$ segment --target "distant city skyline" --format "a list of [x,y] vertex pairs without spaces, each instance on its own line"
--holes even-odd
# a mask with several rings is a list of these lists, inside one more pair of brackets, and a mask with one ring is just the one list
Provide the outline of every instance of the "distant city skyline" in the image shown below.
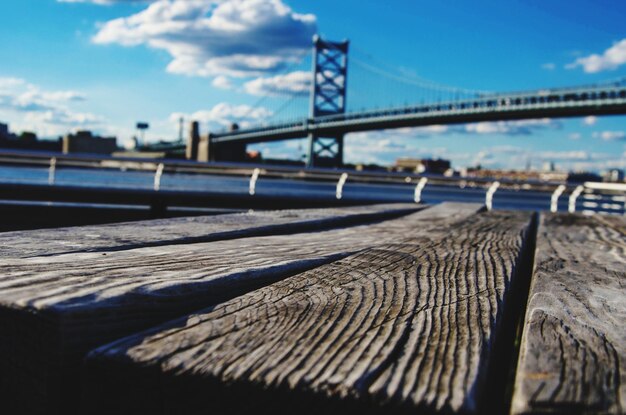
[[[386,3],[349,0],[339,2],[290,0],[24,0],[0,4],[5,23],[0,27],[0,44],[4,53],[0,76],[0,122],[9,123],[13,131],[31,130],[44,137],[56,137],[82,128],[117,137],[120,144],[131,142],[137,120],[150,123],[148,140],[177,139],[180,117],[201,121],[203,130],[222,128],[236,118],[253,124],[273,113],[280,100],[271,97],[254,107],[260,97],[278,88],[306,95],[308,85],[306,56],[310,53],[311,38],[316,32],[332,40],[350,39],[353,52],[437,83],[478,90],[509,91],[589,84],[626,76],[626,4],[612,1],[556,1],[543,4],[519,1],[431,2],[392,0]],[[391,164],[398,157],[429,157],[450,159],[456,168],[479,164],[492,168],[524,168],[530,161],[536,169],[551,161],[560,169],[601,171],[610,168],[626,168],[626,116],[549,119],[431,127],[351,134],[346,139],[345,162]],[[253,145],[268,157],[298,157],[305,147],[300,141]]]

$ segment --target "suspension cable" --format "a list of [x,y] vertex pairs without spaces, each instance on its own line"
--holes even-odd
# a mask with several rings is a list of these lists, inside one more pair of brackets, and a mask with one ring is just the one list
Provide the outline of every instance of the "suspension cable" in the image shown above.
[[[248,110],[241,115],[234,119],[238,122],[246,118],[263,104],[268,98],[272,97],[272,94],[266,93],[257,100],[254,104],[250,106]],[[284,68],[281,72],[273,76],[280,76],[285,75],[293,71],[297,67],[301,65],[305,60],[307,56],[303,56],[301,59],[293,62],[289,65]],[[287,93],[286,92],[286,96],[296,96],[299,94]],[[288,100],[291,101],[293,97]]]
[[428,80],[419,78],[411,79],[407,77],[403,77],[386,71],[369,64],[356,58],[352,58],[351,62],[355,63],[359,66],[374,73],[403,83],[412,85],[427,89],[458,93],[462,93],[474,95],[483,94],[491,94],[491,91],[475,90],[444,85]]

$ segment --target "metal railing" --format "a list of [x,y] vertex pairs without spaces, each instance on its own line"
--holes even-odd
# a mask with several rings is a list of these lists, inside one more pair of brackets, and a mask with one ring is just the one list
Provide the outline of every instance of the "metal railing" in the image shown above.
[[[626,214],[626,184],[589,182],[579,184],[466,177],[447,177],[436,175],[422,175],[409,173],[361,171],[329,169],[307,169],[296,167],[226,163],[202,163],[174,160],[123,158],[26,152],[5,151],[0,153],[0,166],[18,169],[27,167],[34,168],[41,172],[40,182],[53,186],[62,184],[98,187],[112,186],[103,182],[60,180],[64,172],[72,171],[75,178],[101,172],[145,173],[139,180],[144,189],[159,193],[166,190],[185,191],[180,187],[173,186],[172,180],[178,177],[197,178],[201,184],[209,179],[234,179],[243,185],[237,190],[253,197],[261,193],[271,191],[279,197],[287,185],[292,189],[292,193],[309,192],[315,187],[326,190],[318,197],[333,197],[338,200],[371,201],[379,202],[396,201],[431,203],[446,200],[464,200],[484,203],[488,209],[497,208],[522,208],[542,210],[592,213],[596,212]],[[11,170],[16,174],[14,178],[0,177],[0,182],[27,183],[25,179],[20,178],[19,170]],[[209,189],[196,188],[187,190],[192,193],[201,193]],[[120,186],[132,189],[133,185],[129,182]],[[121,182],[131,175],[118,175]]]

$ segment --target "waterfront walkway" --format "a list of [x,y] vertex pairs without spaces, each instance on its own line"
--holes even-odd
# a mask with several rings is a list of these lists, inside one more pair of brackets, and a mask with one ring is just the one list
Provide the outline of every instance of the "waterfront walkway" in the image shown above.
[[512,211],[487,211],[478,204],[446,203],[430,207],[408,204],[248,213],[6,233],[0,235],[0,403],[7,413],[275,413],[446,413],[623,413],[626,409],[626,222],[625,217]]

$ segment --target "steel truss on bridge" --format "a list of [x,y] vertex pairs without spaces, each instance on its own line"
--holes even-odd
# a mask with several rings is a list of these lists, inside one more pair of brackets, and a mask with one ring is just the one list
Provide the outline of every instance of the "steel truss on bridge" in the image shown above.
[[[339,115],[345,113],[346,103],[348,41],[340,42],[332,42],[323,40],[318,36],[314,36],[313,79],[311,93],[310,118]],[[312,132],[307,133],[308,143],[307,166],[311,167],[322,165],[338,166],[342,164],[343,158],[343,133]]]

